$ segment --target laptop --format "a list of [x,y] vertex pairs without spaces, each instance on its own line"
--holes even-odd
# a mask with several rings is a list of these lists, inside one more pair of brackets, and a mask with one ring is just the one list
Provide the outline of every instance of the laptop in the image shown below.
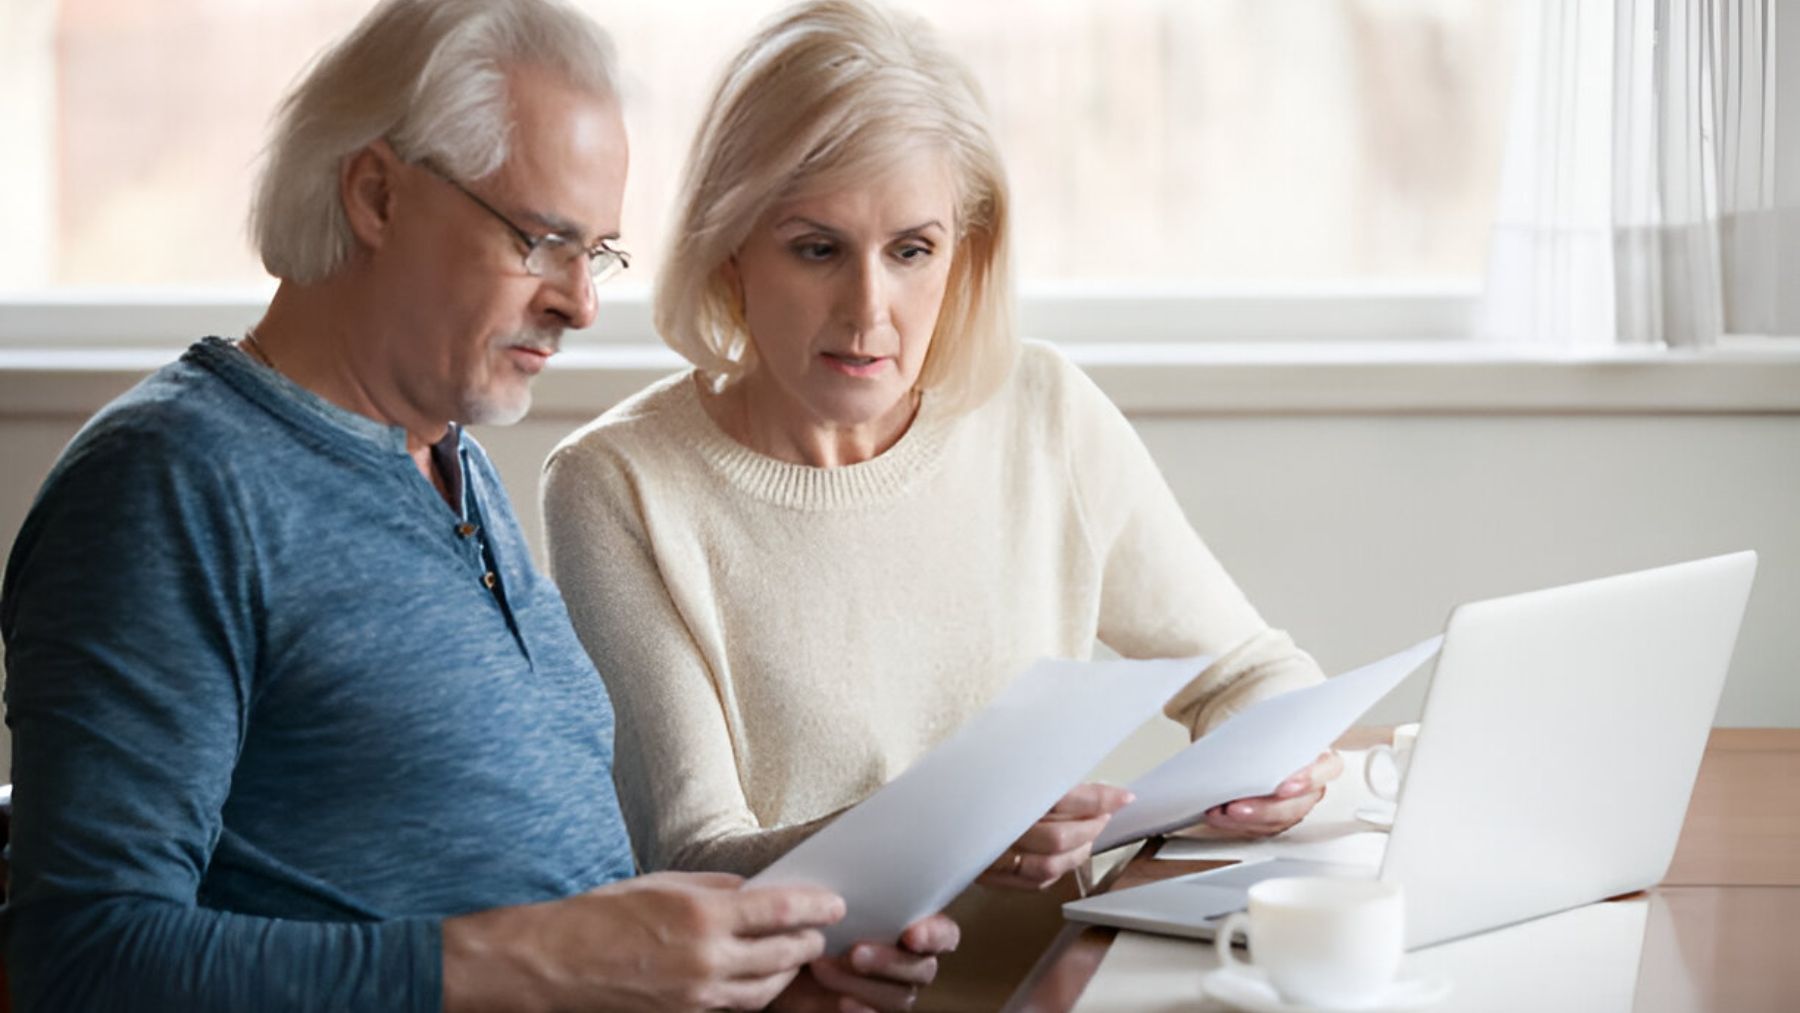
[[1391,831],[1378,868],[1276,858],[1090,897],[1063,906],[1068,919],[1206,939],[1229,912],[1244,908],[1247,887],[1262,877],[1296,875],[1373,875],[1405,886],[1408,949],[1417,949],[1651,887],[1667,875],[1752,586],[1757,556],[1748,551],[1458,606],[1450,616]]

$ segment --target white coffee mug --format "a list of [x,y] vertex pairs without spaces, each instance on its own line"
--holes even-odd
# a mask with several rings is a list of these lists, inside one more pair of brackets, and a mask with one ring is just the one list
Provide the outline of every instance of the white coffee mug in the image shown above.
[[1365,756],[1363,771],[1364,781],[1371,793],[1383,801],[1396,802],[1414,750],[1420,727],[1418,722],[1395,727],[1391,744],[1379,744],[1369,749]]
[[1394,981],[1404,950],[1404,907],[1400,885],[1371,879],[1320,877],[1273,878],[1254,884],[1248,891],[1248,911],[1231,914],[1214,938],[1222,966],[1243,968],[1248,965],[1233,954],[1232,939],[1238,931],[1246,932],[1253,967],[1260,969],[1285,1001],[1299,1004],[1347,1006],[1376,1001]]

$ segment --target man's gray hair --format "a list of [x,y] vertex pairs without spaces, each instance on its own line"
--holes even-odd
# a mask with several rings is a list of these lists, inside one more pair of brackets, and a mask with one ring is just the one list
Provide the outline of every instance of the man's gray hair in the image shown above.
[[539,66],[598,96],[617,96],[616,58],[610,36],[587,15],[557,0],[383,0],[342,40],[322,54],[280,106],[250,212],[249,231],[267,270],[277,278],[303,283],[322,281],[344,264],[354,244],[340,198],[339,179],[343,159],[384,138],[408,162],[427,158],[458,180],[476,180],[496,171],[507,158],[511,123],[506,88],[506,71],[517,66]]

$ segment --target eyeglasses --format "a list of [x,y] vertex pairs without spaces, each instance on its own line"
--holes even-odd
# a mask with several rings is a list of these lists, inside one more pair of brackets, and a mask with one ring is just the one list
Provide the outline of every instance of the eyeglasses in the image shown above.
[[585,257],[587,274],[596,285],[613,278],[629,267],[629,253],[613,247],[604,239],[587,248],[576,239],[554,231],[535,235],[518,226],[506,215],[444,172],[429,163],[421,161],[414,164],[451,186],[506,226],[524,246],[523,265],[527,273],[540,278],[564,275],[578,258]]

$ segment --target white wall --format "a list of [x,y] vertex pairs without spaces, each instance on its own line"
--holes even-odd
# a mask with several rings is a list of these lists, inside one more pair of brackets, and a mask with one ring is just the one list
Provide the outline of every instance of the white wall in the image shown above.
[[[1314,396],[1264,396],[1265,407],[1216,408],[1225,397],[1200,394],[1192,410],[1170,410],[1167,397],[1146,397],[1129,374],[1100,367],[1093,372],[1133,417],[1198,528],[1272,623],[1290,630],[1330,671],[1356,665],[1436,631],[1457,602],[1741,548],[1758,549],[1762,565],[1717,721],[1720,725],[1800,727],[1800,560],[1800,410],[1699,411],[1441,410],[1307,409]],[[40,378],[27,386],[8,383],[0,369],[0,532],[8,549],[42,475],[93,405],[131,379],[126,373],[71,397]],[[514,428],[479,432],[515,498],[534,544],[539,544],[536,497],[539,463],[556,440],[607,402],[656,373],[642,369],[611,378],[565,373],[530,420]],[[1422,687],[1409,683],[1376,716],[1402,720],[1416,712]],[[1204,389],[1213,368],[1199,364],[1188,379]],[[1339,382],[1352,386],[1369,381],[1347,371]],[[1174,742],[1161,732],[1155,749]]]

